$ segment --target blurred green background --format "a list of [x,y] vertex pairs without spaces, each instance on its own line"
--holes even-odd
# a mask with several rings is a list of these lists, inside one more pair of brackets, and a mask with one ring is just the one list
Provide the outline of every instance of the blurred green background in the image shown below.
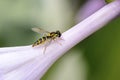
[[[40,37],[39,34],[32,32],[31,29],[33,27],[39,27],[49,31],[59,30],[63,32],[67,30],[71,27],[76,24],[76,15],[79,10],[79,8],[88,0],[0,0],[0,47],[17,46],[29,45],[33,43],[34,41]],[[65,55],[61,58],[52,66],[41,80],[120,80],[120,35],[120,18],[116,18],[108,24],[103,28],[92,35],[77,45],[73,48]]]

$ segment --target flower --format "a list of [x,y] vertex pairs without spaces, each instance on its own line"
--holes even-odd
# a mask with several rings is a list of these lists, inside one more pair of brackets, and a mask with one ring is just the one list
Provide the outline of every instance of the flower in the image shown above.
[[[48,45],[46,50],[44,55],[43,52],[43,48],[45,48],[41,46],[35,47],[34,48],[30,45],[28,46],[14,47],[10,47],[0,48],[0,80],[39,80],[45,73],[55,61],[63,55],[70,49],[78,43],[96,31],[101,28],[110,21],[117,16],[120,12],[120,1],[118,0],[117,0],[105,6],[95,13],[81,22],[76,25],[62,34],[62,36],[63,40],[58,40],[58,43],[53,41],[50,45]],[[60,43],[61,45],[57,44]]]

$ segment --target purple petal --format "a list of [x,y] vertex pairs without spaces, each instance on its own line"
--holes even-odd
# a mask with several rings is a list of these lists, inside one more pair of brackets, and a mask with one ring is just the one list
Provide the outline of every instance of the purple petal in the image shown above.
[[81,7],[77,15],[77,16],[76,20],[77,18],[77,22],[79,22],[86,18],[98,10],[104,6],[106,5],[104,4],[106,4],[104,0],[88,0],[86,4],[82,6],[82,9]]

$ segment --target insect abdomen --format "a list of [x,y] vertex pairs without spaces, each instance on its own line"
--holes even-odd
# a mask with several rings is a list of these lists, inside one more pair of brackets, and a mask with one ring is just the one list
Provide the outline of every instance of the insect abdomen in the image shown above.
[[39,39],[31,46],[33,47],[41,44],[45,42],[47,38],[48,37],[43,37]]

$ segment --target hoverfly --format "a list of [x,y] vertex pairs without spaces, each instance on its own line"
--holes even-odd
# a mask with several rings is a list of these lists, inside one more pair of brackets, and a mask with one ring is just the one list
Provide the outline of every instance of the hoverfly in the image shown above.
[[53,39],[55,42],[56,39],[61,37],[61,32],[57,30],[56,32],[49,32],[44,30],[40,28],[32,28],[33,31],[38,33],[42,34],[42,37],[37,40],[37,41],[33,43],[32,47],[33,47],[43,44],[47,42],[48,43],[46,46],[45,44],[45,48],[43,52],[44,54],[47,46],[49,43],[50,45],[50,43]]

